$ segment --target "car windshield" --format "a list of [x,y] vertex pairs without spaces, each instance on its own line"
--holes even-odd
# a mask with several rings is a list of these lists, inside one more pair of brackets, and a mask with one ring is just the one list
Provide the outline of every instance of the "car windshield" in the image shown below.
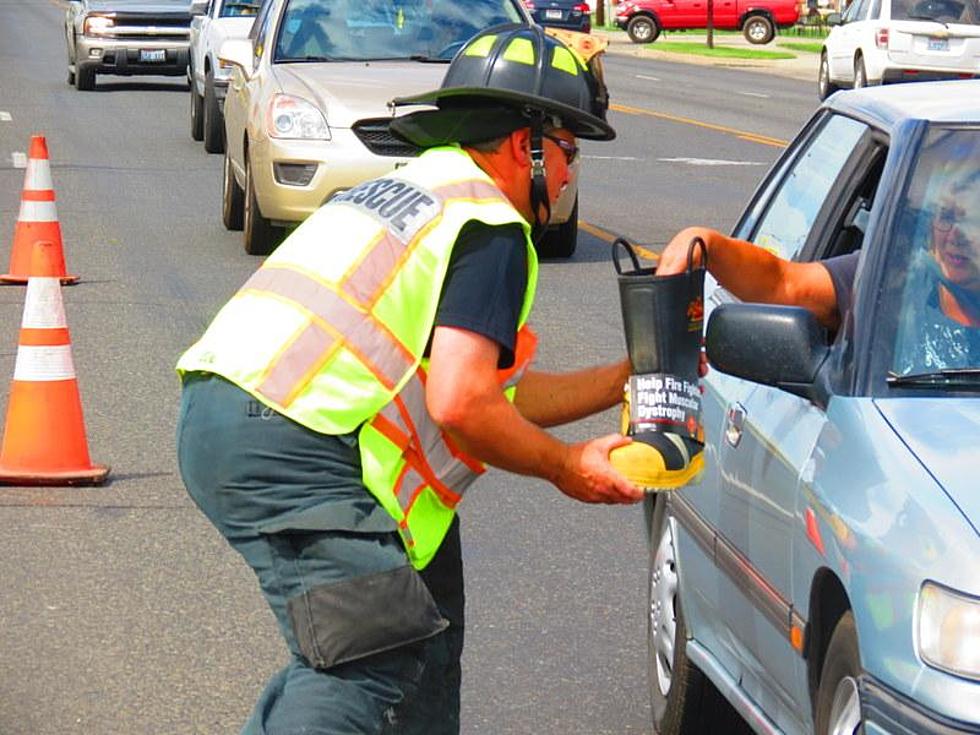
[[516,6],[507,0],[364,0],[287,0],[273,59],[277,62],[327,61],[365,61],[385,59],[411,59],[448,62],[466,41],[481,30],[497,24],[522,21]]
[[228,0],[221,6],[220,17],[254,17],[258,12],[262,3],[258,0],[245,1],[241,0]]
[[892,0],[891,16],[893,20],[932,20],[945,24],[951,23],[976,25],[980,24],[980,0]]
[[894,303],[885,305],[883,313],[897,316],[890,375],[892,379],[915,375],[963,374],[980,369],[980,129],[933,127],[927,134],[897,215],[895,235],[890,251],[883,296]]

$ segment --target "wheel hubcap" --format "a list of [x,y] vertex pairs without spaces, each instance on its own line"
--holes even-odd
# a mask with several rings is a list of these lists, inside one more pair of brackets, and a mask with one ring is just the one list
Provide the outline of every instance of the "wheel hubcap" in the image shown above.
[[643,40],[648,39],[651,35],[651,31],[650,27],[646,24],[639,24],[635,30],[636,36]]
[[855,735],[861,723],[860,697],[856,680],[852,677],[845,677],[839,683],[834,694],[829,721],[829,727],[827,735]]
[[751,26],[750,30],[750,34],[754,40],[759,40],[765,37],[765,28],[760,24],[756,23]]
[[669,524],[666,524],[651,565],[649,608],[652,651],[655,661],[656,678],[661,694],[666,697],[670,689],[672,678],[672,667],[676,633],[675,600],[677,589],[677,580],[674,551],[672,536]]

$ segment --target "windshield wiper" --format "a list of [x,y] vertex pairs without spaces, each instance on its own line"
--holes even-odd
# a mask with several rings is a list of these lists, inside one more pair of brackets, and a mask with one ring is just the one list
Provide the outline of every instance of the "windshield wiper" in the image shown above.
[[920,20],[933,22],[938,23],[942,25],[948,29],[948,23],[932,16],[926,15],[909,14],[907,17],[911,20]]
[[420,54],[413,54],[408,57],[410,61],[416,61],[424,63],[450,63],[451,59],[435,56]]
[[294,57],[289,57],[278,60],[281,63],[306,63],[329,62],[336,61],[337,59],[333,57],[324,56],[306,55],[308,56]]
[[925,388],[934,387],[965,388],[980,390],[980,368],[950,368],[932,372],[902,375],[890,372],[886,380],[887,384],[892,387],[921,387]]

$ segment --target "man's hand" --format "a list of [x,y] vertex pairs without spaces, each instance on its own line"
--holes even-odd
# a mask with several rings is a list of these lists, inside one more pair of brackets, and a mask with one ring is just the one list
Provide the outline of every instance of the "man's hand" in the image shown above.
[[558,489],[566,495],[581,502],[611,504],[631,504],[642,500],[644,493],[614,469],[609,460],[609,453],[615,448],[629,444],[632,440],[617,433],[571,446],[567,456],[567,462],[554,482]]
[[[705,243],[705,247],[709,249],[711,241],[718,233],[708,228],[702,227],[688,227],[676,234],[663,250],[657,265],[656,276],[662,276],[673,275],[686,272],[688,264],[688,255],[691,243],[696,237],[700,237]],[[700,267],[702,253],[700,248],[694,248],[694,268]]]

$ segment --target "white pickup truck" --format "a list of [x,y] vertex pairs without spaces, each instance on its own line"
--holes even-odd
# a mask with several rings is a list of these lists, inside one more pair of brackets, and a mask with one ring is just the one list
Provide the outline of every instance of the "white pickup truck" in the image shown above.
[[231,68],[218,62],[217,53],[224,41],[230,38],[245,38],[249,32],[256,15],[266,0],[195,0],[191,6],[192,19],[190,27],[190,60],[187,73],[190,86],[190,118],[192,139],[199,141],[203,140],[205,149],[208,153],[221,153],[224,149],[224,127],[222,115],[223,104]]

